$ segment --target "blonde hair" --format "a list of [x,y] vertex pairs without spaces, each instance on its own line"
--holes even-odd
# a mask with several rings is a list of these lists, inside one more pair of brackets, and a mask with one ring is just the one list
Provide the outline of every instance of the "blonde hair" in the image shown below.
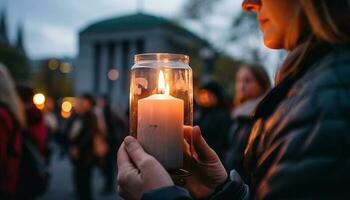
[[350,45],[350,8],[349,1],[345,0],[298,0],[299,5],[299,9],[296,14],[295,20],[290,27],[297,31],[297,34],[292,34],[292,31],[288,32],[291,33],[287,38],[285,46],[289,49],[292,49],[276,76],[276,83],[278,84],[287,77],[294,75],[299,71],[303,62],[312,51],[323,45]]
[[24,107],[16,91],[15,84],[7,69],[4,65],[0,63],[0,103],[7,107],[12,116],[14,117],[16,121],[22,128],[25,127],[26,122],[25,121],[25,114]]

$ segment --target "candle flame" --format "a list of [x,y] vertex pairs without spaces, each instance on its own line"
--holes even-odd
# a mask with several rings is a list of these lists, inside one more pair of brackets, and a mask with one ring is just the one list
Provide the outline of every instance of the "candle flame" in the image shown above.
[[158,92],[162,94],[166,94],[169,95],[170,91],[169,85],[165,83],[165,78],[164,74],[162,70],[160,70],[158,81]]

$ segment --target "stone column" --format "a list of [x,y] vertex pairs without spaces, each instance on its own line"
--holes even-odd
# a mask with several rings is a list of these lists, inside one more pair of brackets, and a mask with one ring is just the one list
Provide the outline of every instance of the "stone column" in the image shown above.
[[122,95],[121,84],[123,80],[122,75],[123,77],[122,64],[122,47],[121,42],[118,41],[116,44],[115,51],[115,67],[118,71],[119,72],[119,76],[117,81],[115,81],[114,89],[112,97],[114,99],[113,102],[115,102],[117,106],[118,110],[119,108],[118,112],[120,111],[120,107]]
[[99,69],[100,71],[100,86],[98,91],[97,91],[95,91],[95,95],[97,93],[97,95],[106,94],[107,92],[107,83],[108,77],[107,75],[109,66],[108,65],[108,48],[107,43],[102,43],[101,48],[101,56]]
[[94,86],[93,82],[94,78],[93,72],[94,70],[94,44],[90,41],[84,40],[80,40],[79,45],[79,52],[77,61],[74,69],[73,70],[74,76],[75,94],[78,95],[86,91],[92,91]]

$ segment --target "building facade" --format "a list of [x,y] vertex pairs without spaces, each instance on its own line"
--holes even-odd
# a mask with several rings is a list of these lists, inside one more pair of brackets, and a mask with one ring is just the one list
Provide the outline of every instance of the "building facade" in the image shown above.
[[133,64],[133,58],[135,54],[161,52],[190,54],[191,55],[199,55],[199,51],[207,44],[194,34],[171,21],[164,18],[139,13],[139,14],[113,18],[97,22],[90,25],[83,29],[79,34],[79,54],[76,62],[75,75],[75,91],[76,95],[86,92],[90,92],[96,95],[106,94],[110,97],[111,103],[123,112],[128,108],[129,89],[129,76],[130,70]]

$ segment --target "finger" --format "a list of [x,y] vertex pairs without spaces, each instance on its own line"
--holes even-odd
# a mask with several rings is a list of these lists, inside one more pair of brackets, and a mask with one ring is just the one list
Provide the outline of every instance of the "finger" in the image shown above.
[[183,150],[185,155],[191,155],[191,150],[190,145],[184,138],[183,141]]
[[200,128],[197,126],[196,125],[193,129],[192,134],[192,139],[195,150],[201,160],[208,160],[213,159],[214,156],[215,158],[216,153],[212,150],[204,139],[201,134]]
[[128,154],[131,160],[137,167],[139,169],[142,171],[145,166],[145,162],[149,160],[153,160],[153,157],[146,153],[136,139],[130,136],[128,136],[124,139],[124,143]]
[[129,192],[129,190],[139,183],[141,179],[140,178],[140,170],[132,163],[131,159],[130,159],[125,146],[125,142],[123,142],[118,151],[118,156],[117,161],[118,165],[117,184],[118,194],[119,192],[120,196],[125,197],[125,199],[135,199],[130,197],[132,196]]
[[118,169],[121,173],[122,170],[125,170],[131,168],[135,168],[135,167],[130,159],[128,154],[126,150],[124,142],[123,142],[120,147],[117,154],[117,161]]
[[191,144],[192,139],[192,135],[193,127],[189,126],[184,126],[184,137],[186,141],[190,144]]

